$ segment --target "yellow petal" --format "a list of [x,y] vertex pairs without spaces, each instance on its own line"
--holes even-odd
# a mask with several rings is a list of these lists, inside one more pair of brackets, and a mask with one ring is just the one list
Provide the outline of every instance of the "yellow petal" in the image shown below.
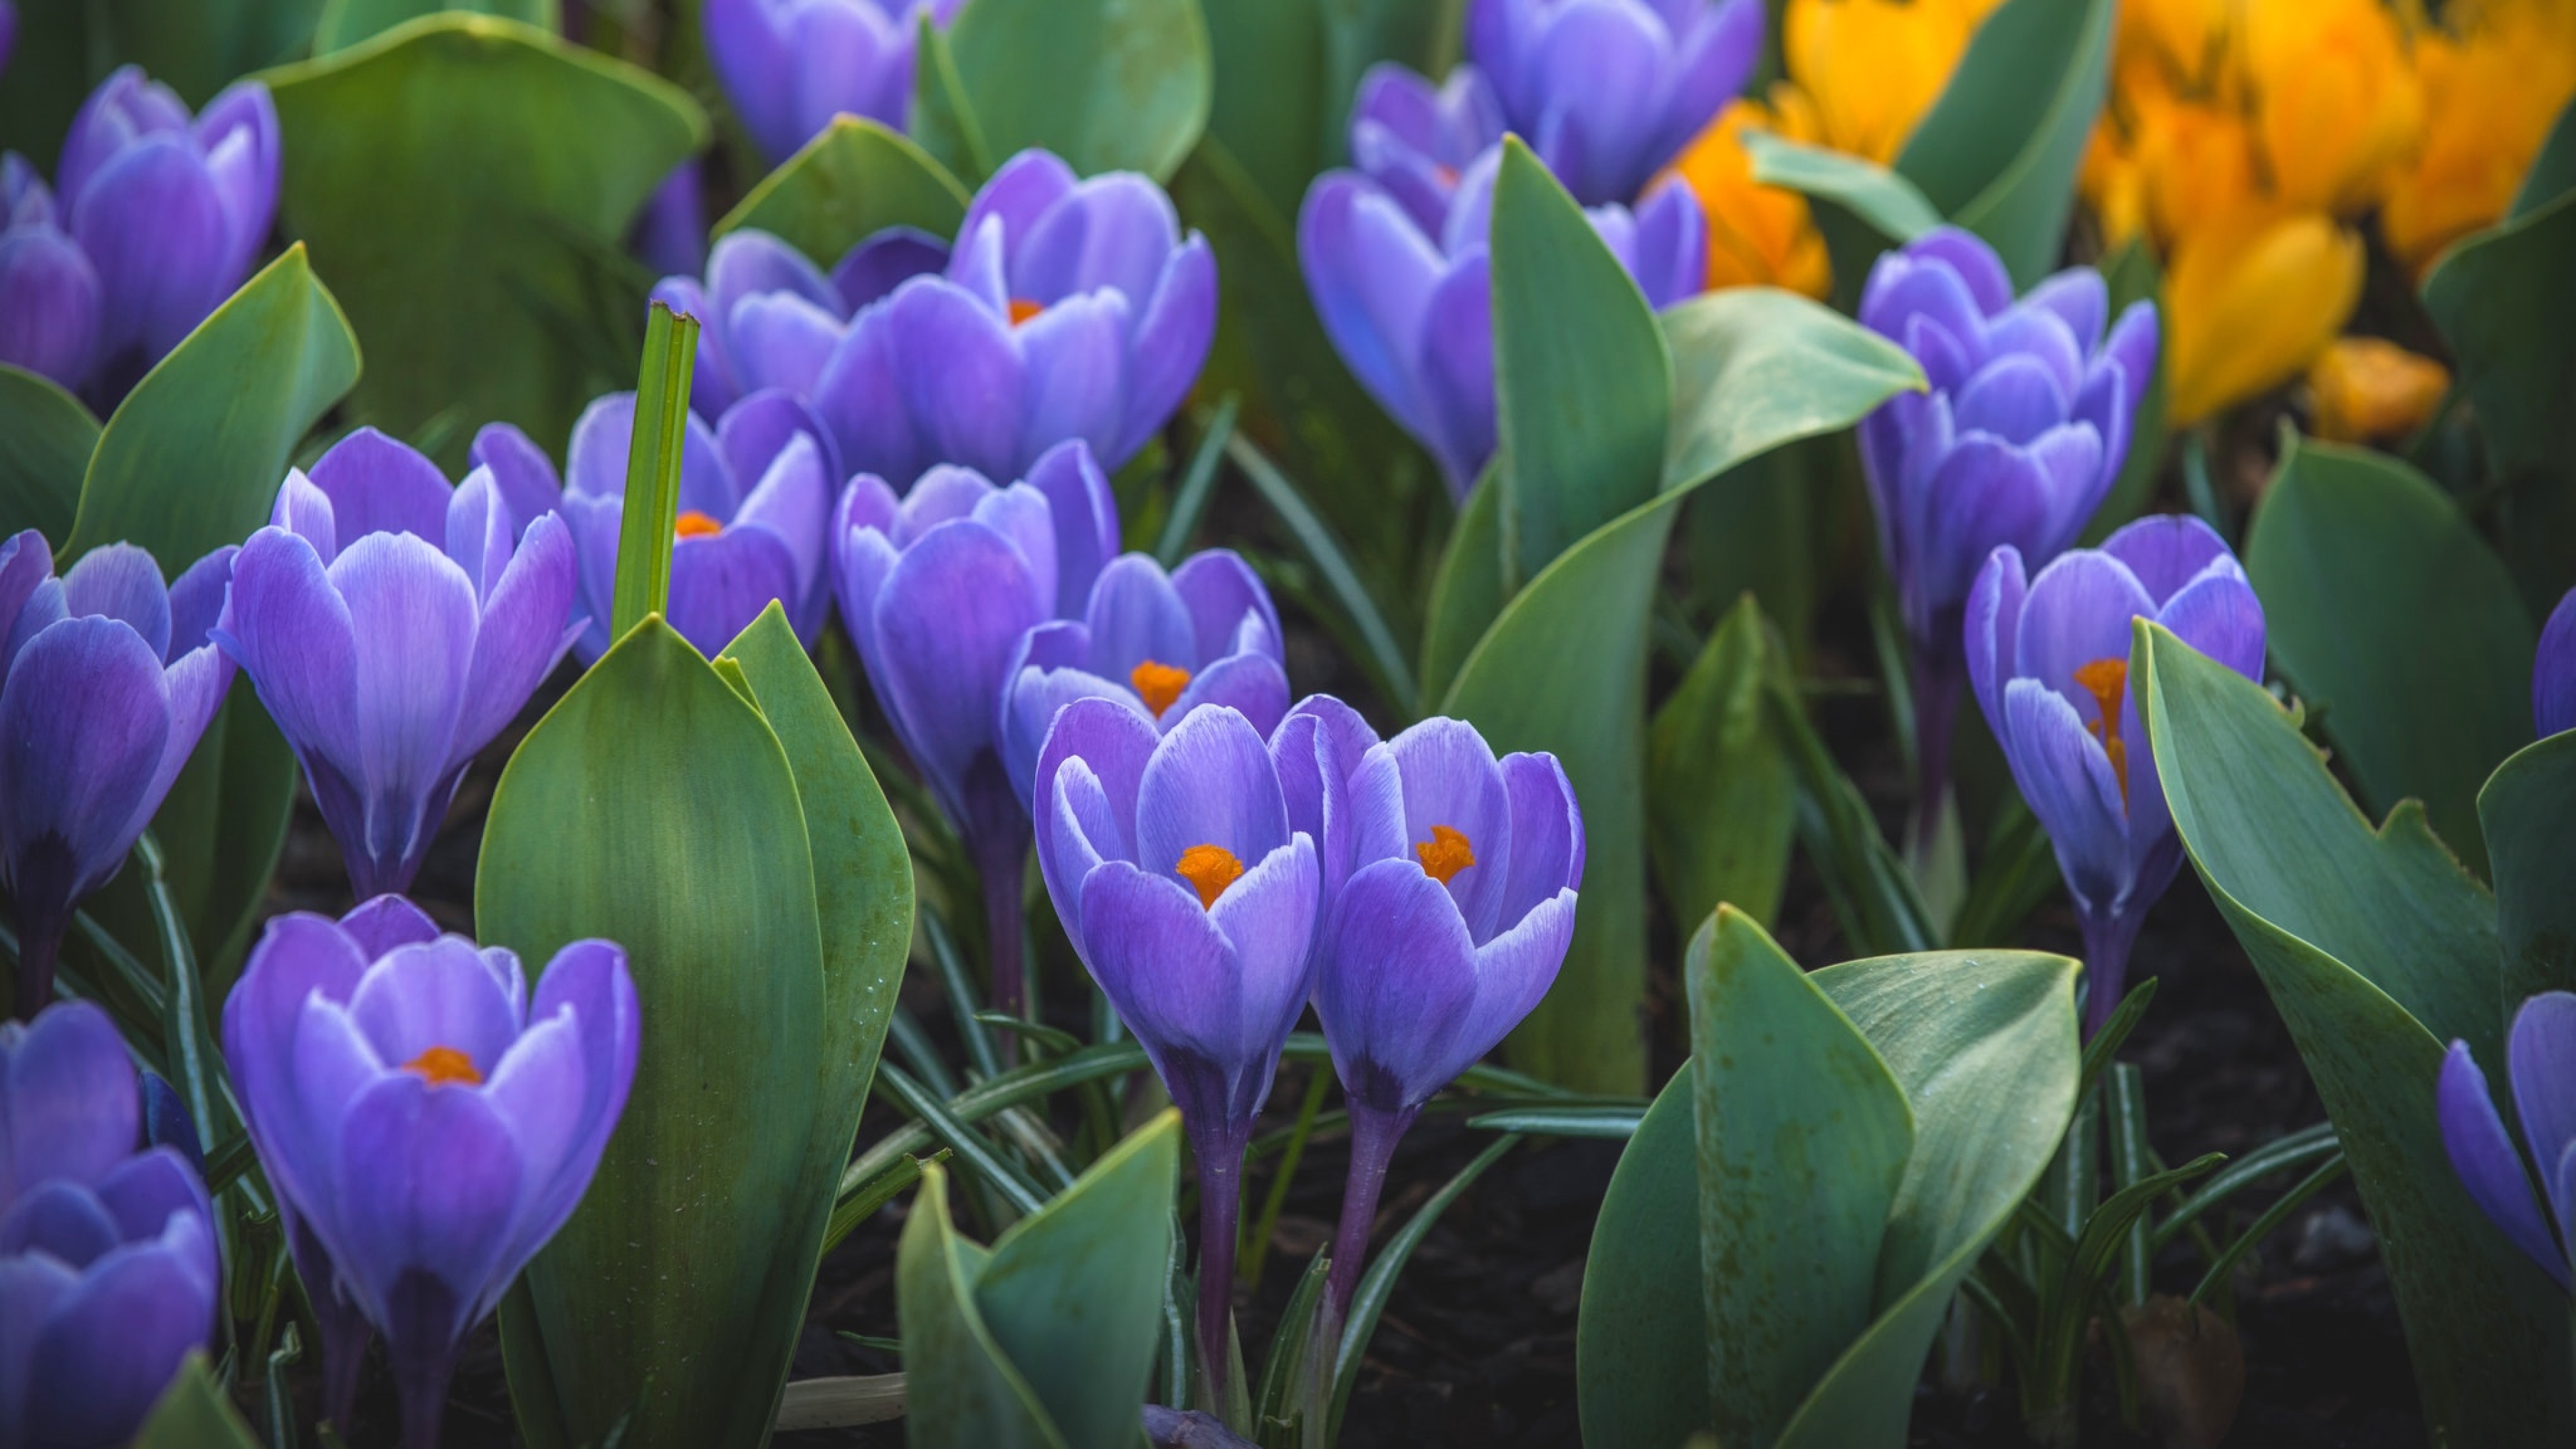
[[2314,400],[2313,430],[2319,438],[2341,442],[2369,442],[2397,438],[2412,432],[2430,417],[2449,388],[2449,373],[2440,363],[2376,337],[2344,337],[2329,345],[2309,372],[2308,381]]
[[1792,190],[1756,184],[1742,137],[1747,128],[1779,131],[1775,116],[1758,101],[1734,100],[1675,160],[1674,171],[1698,198],[1707,222],[1707,288],[1772,284],[1822,299],[1830,290],[1831,267],[1805,198]]
[[2257,111],[2257,127],[2277,198],[2288,205],[2352,215],[2369,208],[2418,145],[2424,107],[2395,16],[2377,0],[2247,0],[2242,52]]
[[1789,74],[1813,101],[1823,144],[1886,164],[1892,163],[1912,130],[1943,90],[1976,26],[1999,0],[1789,0],[1784,26],[1784,57]]
[[2167,278],[2171,415],[2176,425],[2186,425],[2280,385],[2304,370],[2339,332],[2359,297],[2365,257],[2360,237],[2321,214],[2306,212],[2271,221],[2255,216],[2228,218],[2186,234],[2172,251]]
[[2475,17],[2462,21],[2456,2],[2449,13],[2465,27],[2457,35],[2434,33],[2419,37],[2412,53],[2424,99],[2425,125],[2419,153],[2392,181],[2380,219],[2382,233],[2394,253],[2420,275],[2451,242],[2500,220],[2557,116],[2576,94],[2576,0],[2509,0],[2479,8]]

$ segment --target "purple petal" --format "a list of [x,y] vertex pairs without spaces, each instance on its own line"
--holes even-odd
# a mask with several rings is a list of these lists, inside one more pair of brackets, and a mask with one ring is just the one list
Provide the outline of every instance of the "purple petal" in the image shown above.
[[1423,332],[1425,310],[1447,267],[1439,251],[1382,190],[1353,173],[1333,172],[1319,178],[1309,191],[1300,214],[1299,253],[1302,272],[1320,321],[1343,362],[1377,402],[1403,426],[1419,435],[1429,426],[1417,396],[1413,360]]
[[1050,306],[1014,329],[1025,367],[1024,409],[1019,424],[1019,452],[1030,457],[1070,437],[1084,440],[1099,455],[1124,459],[1129,306],[1126,296],[1107,292],[1071,296]]
[[2016,678],[2007,685],[2004,696],[2007,735],[2002,742],[2026,801],[2049,834],[2067,884],[2079,907],[2104,911],[2119,902],[2127,873],[2127,822],[2119,789],[2102,743],[2090,734],[2067,699],[2033,679]]
[[718,452],[735,478],[755,485],[795,437],[802,433],[814,439],[828,482],[841,476],[829,429],[810,405],[797,395],[779,390],[765,390],[743,398],[719,417],[715,431]]
[[[122,1239],[130,1241],[161,1238],[167,1231],[173,1215],[190,1214],[211,1222],[211,1205],[195,1170],[176,1147],[156,1146],[126,1160],[97,1184],[98,1201],[114,1218]],[[216,1279],[217,1267],[211,1238],[200,1238],[207,1253],[194,1265],[210,1288]]]
[[2464,1189],[2508,1240],[2534,1260],[2565,1290],[2569,1285],[2569,1258],[2543,1219],[2522,1162],[2493,1103],[2487,1079],[2474,1060],[2466,1043],[2454,1040],[2446,1054],[2436,1086],[2437,1117],[2447,1152]]
[[1043,620],[1045,608],[1019,549],[993,530],[968,521],[952,521],[933,528],[906,551],[887,578],[873,607],[878,657],[869,661],[870,673],[908,748],[958,820],[963,814],[963,779],[974,757],[991,746],[992,717],[1008,657],[1023,632]]
[[1278,726],[1289,705],[1289,685],[1282,665],[1264,653],[1239,653],[1223,657],[1200,669],[1181,693],[1163,713],[1162,719],[1182,720],[1203,705],[1226,707],[1241,714],[1265,737]]
[[1924,527],[1916,545],[1917,569],[1916,588],[1923,603],[1936,611],[1964,598],[1976,571],[1995,547],[2010,544],[2026,554],[2044,557],[2055,551],[2045,546],[2054,500],[2051,478],[2031,453],[1984,435],[1962,437],[1941,459],[1915,507]]
[[795,393],[812,392],[825,369],[844,329],[831,311],[790,292],[752,294],[735,303],[724,328],[733,352],[738,385],[746,391],[773,388]]
[[1415,724],[1388,741],[1384,748],[1397,767],[1403,812],[1403,839],[1390,842],[1380,835],[1361,840],[1361,857],[1416,860],[1416,846],[1434,840],[1434,826],[1445,826],[1464,835],[1475,860],[1445,882],[1475,940],[1493,937],[1511,870],[1513,808],[1500,766],[1472,724],[1435,716]]
[[1046,450],[1029,469],[1026,482],[1047,499],[1053,528],[1057,588],[1054,615],[1070,619],[1082,614],[1103,566],[1119,552],[1120,530],[1114,495],[1089,446],[1080,439],[1069,439]]
[[[43,623],[60,617],[59,581],[53,579],[51,550],[40,532],[30,528],[0,540],[0,642],[0,674],[4,674],[19,647],[43,624],[38,623],[21,635],[18,626],[32,604],[45,610]],[[44,596],[51,603],[39,603],[39,596]]]
[[0,1258],[0,1427],[20,1435],[28,1401],[29,1362],[35,1340],[56,1305],[78,1284],[76,1272],[48,1257]]
[[2108,314],[2108,290],[2100,273],[2090,267],[2072,267],[2044,279],[2022,299],[2022,305],[2052,312],[2064,322],[2082,350],[2091,350],[2103,337]]
[[[594,938],[566,945],[547,966],[529,1017],[536,1024],[491,1082],[489,1096],[521,1135],[523,1161],[532,1168],[511,1253],[519,1258],[532,1253],[561,1226],[586,1189],[628,1098],[639,1051],[639,1004],[622,949]],[[579,1108],[560,1150],[548,1156],[534,1151],[522,1124],[536,1120],[511,1110],[515,1098],[551,1092],[567,1094]],[[563,1047],[549,1047],[539,1032],[557,1033],[578,1043],[578,1076],[567,1093],[560,1077]],[[540,1050],[557,1058],[551,1067],[536,1059]]]
[[809,137],[822,131],[837,113],[851,113],[900,128],[909,91],[913,60],[908,17],[890,16],[871,4],[805,5],[787,12],[788,42],[796,61],[792,73],[797,130]]
[[771,0],[706,0],[701,19],[708,58],[731,104],[759,148],[772,164],[782,161],[804,142],[796,113],[795,54],[778,28]]
[[[1992,261],[1992,255],[1979,240],[1941,227],[1910,244],[1902,251],[1883,254],[1873,265],[1858,310],[1859,320],[1871,330],[1903,343],[1908,323],[1919,317],[1934,323],[1956,339],[1982,337],[1987,298],[1977,282],[1940,258],[1941,251],[1964,241],[1966,247]],[[2003,304],[2010,301],[2009,284],[2001,283]],[[1994,261],[1995,277],[2001,278],[2000,262]]]
[[518,1035],[522,1025],[519,1004],[472,943],[460,937],[442,937],[429,942],[397,948],[368,971],[348,1005],[350,1017],[365,1034],[377,1057],[388,1064],[408,1064],[435,1047],[462,1052],[479,1075],[489,1076]]
[[2552,611],[2540,635],[2534,664],[2533,704],[2537,733],[2545,737],[2576,727],[2576,589],[2571,589]]
[[169,726],[159,760],[122,833],[130,840],[139,836],[160,806],[226,696],[235,666],[218,648],[204,644],[177,659],[164,671],[169,701]]
[[292,533],[310,544],[324,565],[337,555],[338,531],[330,499],[300,470],[290,468],[273,503],[269,525]]
[[974,197],[957,233],[960,238],[978,236],[988,218],[1001,218],[1006,236],[1026,237],[1036,226],[1043,215],[1075,190],[1078,181],[1070,166],[1050,152],[1032,148],[1015,154],[1001,166]]
[[[410,1072],[393,1072],[381,1078],[351,1102],[341,1130],[337,1219],[315,1224],[362,1306],[385,1332],[395,1355],[448,1352],[491,1304],[520,1265],[502,1260],[525,1171],[508,1129],[479,1090],[431,1083]],[[445,1323],[403,1323],[391,1312],[401,1279],[416,1272],[435,1280],[453,1297]]]
[[71,390],[81,387],[97,354],[102,305],[101,282],[84,251],[69,235],[50,226],[20,226],[0,231],[0,361],[38,373]]
[[2232,558],[2214,563],[2163,606],[2155,617],[2188,645],[2250,679],[2260,680],[2265,650],[2265,622],[2260,601]]
[[1954,226],[1941,226],[1908,243],[1904,253],[1919,260],[1937,263],[1959,278],[1982,315],[1992,316],[2007,310],[2015,300],[2011,280],[1997,253],[1976,234]]
[[[1353,803],[1347,782],[1367,752],[1380,742],[1375,732],[1354,709],[1331,695],[1313,695],[1295,704],[1272,735],[1271,749],[1280,779],[1291,829],[1309,835],[1317,844],[1323,892],[1327,900],[1335,898],[1354,865],[1358,830],[1352,815]],[[1401,831],[1399,820],[1386,828],[1391,833]]]
[[[388,893],[365,901],[340,918],[338,923],[366,960],[382,957],[399,946],[423,943],[437,939],[441,933],[435,922],[417,906],[401,895]],[[337,993],[337,999],[347,1000],[355,988]]]
[[310,481],[330,500],[338,549],[345,552],[363,533],[405,532],[438,545],[445,538],[451,486],[435,464],[415,449],[371,427],[361,427],[334,445],[310,470]]
[[907,284],[886,303],[885,319],[900,359],[895,378],[920,441],[938,457],[998,477],[1012,475],[1022,430],[1025,383],[1020,353],[1005,323],[964,290],[939,279],[925,278]]
[[1488,256],[1481,250],[1459,261],[1434,288],[1419,333],[1419,393],[1422,415],[1418,426],[1407,424],[1441,462],[1454,501],[1463,500],[1497,447],[1497,411]]
[[1954,402],[1954,425],[1961,434],[1983,431],[2014,445],[2026,445],[2067,419],[2070,399],[2059,391],[2055,376],[2042,362],[2019,354],[2003,357],[1974,376]]
[[678,539],[673,550],[666,622],[703,655],[713,658],[756,620],[771,601],[779,601],[793,616],[803,611],[804,592],[799,588],[796,557],[781,535],[765,527],[735,526],[715,534]]
[[1985,356],[1991,361],[2017,352],[2047,367],[2057,383],[2061,396],[2073,397],[2083,386],[2085,345],[2056,312],[2027,303],[2018,305],[1991,321],[1987,328],[1984,343]]
[[101,285],[100,343],[104,357],[139,348],[145,365],[167,353],[223,300],[233,281],[227,270],[233,245],[225,203],[203,161],[185,136],[162,134],[143,138],[105,163],[72,200],[68,229],[96,269]]
[[1289,842],[1284,799],[1263,738],[1241,714],[1218,707],[1193,713],[1169,728],[1143,773],[1136,811],[1136,857],[1145,869],[1169,876],[1186,851],[1201,844],[1221,847],[1247,866]]
[[1284,664],[1283,636],[1274,606],[1265,588],[1247,563],[1231,549],[1209,549],[1190,556],[1171,574],[1171,586],[1188,610],[1194,628],[1197,659],[1211,661],[1233,651],[1248,614],[1257,620],[1263,632],[1263,653]]
[[170,585],[169,604],[171,619],[170,638],[163,657],[169,663],[209,643],[212,630],[218,622],[230,584],[232,563],[238,549],[233,545],[223,545],[192,564]]
[[1208,918],[1229,945],[1239,974],[1240,1033],[1252,1060],[1273,1061],[1313,992],[1312,953],[1319,902],[1319,874],[1312,840],[1299,835],[1261,859],[1245,861],[1246,869],[1207,909]]
[[1036,798],[1048,803],[1036,840],[1041,872],[1060,917],[1071,928],[1079,928],[1079,891],[1090,869],[1104,859],[1135,860],[1134,824],[1143,775],[1160,739],[1154,724],[1129,707],[1105,698],[1069,702],[1055,715],[1042,746],[1034,776]]
[[938,272],[947,265],[950,250],[944,240],[913,227],[897,226],[878,231],[851,249],[834,268],[830,277],[848,313],[855,313],[887,295],[910,277]]
[[280,188],[281,130],[270,93],[260,81],[246,80],[233,84],[208,103],[192,128],[225,213],[229,243],[223,264],[227,291],[247,276],[270,231]]
[[2089,726],[2104,723],[2095,696],[2077,681],[2077,671],[2100,660],[2113,660],[2125,667],[2130,655],[2133,617],[2156,618],[2155,604],[2124,565],[2100,551],[2076,551],[2060,556],[2033,580],[2018,623],[2012,676],[2036,681],[2059,694]]
[[1964,651],[1971,684],[1990,729],[2000,738],[2005,725],[2000,693],[2017,666],[2018,633],[2029,585],[2019,551],[2007,544],[1993,550],[1972,588],[1964,613]]
[[465,571],[479,600],[487,600],[511,560],[516,532],[507,504],[500,496],[498,485],[487,470],[476,469],[450,495],[443,541],[445,554]]
[[1661,311],[1700,292],[1706,280],[1706,221],[1696,194],[1676,179],[1657,187],[1635,212],[1635,234],[1628,266],[1652,310]]
[[1086,617],[1091,672],[1122,683],[1144,662],[1194,669],[1202,662],[1193,619],[1186,603],[1151,555],[1130,553],[1114,559],[1101,572],[1090,596]]
[[1356,871],[1343,890],[1316,976],[1315,1005],[1341,1079],[1353,1098],[1385,1112],[1419,1105],[1449,1080],[1437,1075],[1477,994],[1474,946],[1455,904],[1437,882],[1410,861],[1381,860]]
[[[2517,1010],[2508,1041],[2509,1074],[2523,1134],[2538,1163],[2558,1163],[2576,1144],[2576,992],[2550,991],[2532,996]],[[2563,1223],[2576,1216],[2576,1202],[2569,1201],[2558,1173],[2544,1175],[2555,1215]]]
[[1179,240],[1178,215],[1164,192],[1140,174],[1119,172],[1098,176],[1078,184],[1069,197],[1040,215],[1032,226],[1007,228],[1012,294],[1052,306],[1065,298],[1107,287],[1140,304],[1154,291]]
[[2123,373],[2127,390],[2125,411],[2134,414],[2156,373],[2159,358],[2160,336],[2159,316],[2154,303],[2141,300],[2124,309],[2100,351],[2100,356],[2118,363]]
[[139,1128],[140,1101],[136,1075],[114,1027],[102,1010],[83,1001],[48,1006],[31,1025],[0,1025],[0,1175],[0,1205],[7,1204],[42,1181],[58,1177],[83,1185],[99,1182],[133,1151]]
[[28,1357],[28,1382],[44,1389],[30,1395],[26,1424],[32,1442],[40,1444],[114,1444],[126,1441],[142,1424],[189,1352],[209,1346],[214,1324],[214,1285],[199,1278],[190,1262],[192,1241],[206,1235],[203,1221],[192,1217],[179,1220],[159,1240],[127,1246],[100,1260],[56,1301]]
[[735,529],[766,531],[779,541],[791,559],[792,592],[780,596],[801,638],[809,638],[819,626],[824,597],[823,558],[831,495],[818,439],[800,432],[771,463],[735,517]]
[[[1090,973],[1171,1086],[1184,1057],[1196,1057],[1227,1070],[1247,1056],[1243,976],[1228,944],[1190,888],[1168,874],[1151,875],[1124,861],[1110,861],[1090,871],[1081,883],[1077,917]],[[1183,1101],[1183,1110],[1232,1115],[1240,1103],[1201,1104]]]
[[111,876],[134,841],[126,829],[142,807],[170,732],[170,696],[158,655],[130,626],[105,618],[60,621],[44,629],[20,650],[0,691],[0,843],[7,856],[0,864],[22,910],[61,911]]
[[405,534],[370,534],[344,550],[327,571],[328,582],[346,603],[351,638],[356,641],[349,711],[355,728],[342,753],[319,741],[368,792],[364,841],[350,842],[378,861],[415,861],[443,812],[457,724],[462,718],[479,620],[472,585],[457,566],[424,540]]
[[1489,1052],[1539,1004],[1553,984],[1569,949],[1576,919],[1577,893],[1565,888],[1538,903],[1516,923],[1475,949],[1476,996],[1435,1074],[1443,1086]]
[[1525,96],[1537,104],[1515,112],[1528,127],[1539,155],[1580,203],[1591,205],[1626,200],[1664,158],[1653,154],[1671,82],[1668,60],[1672,37],[1644,6],[1576,2],[1553,7],[1517,60]]
[[1509,753],[1499,762],[1510,803],[1512,847],[1498,928],[1507,932],[1541,902],[1580,885],[1587,845],[1581,810],[1568,777],[1552,753]]
[[[298,1205],[312,1202],[329,1186],[324,1172],[345,1095],[325,1095],[308,1100],[297,1086],[309,1071],[348,1087],[373,1077],[377,1067],[344,1015],[326,1004],[346,1001],[356,990],[369,964],[357,938],[326,917],[297,912],[270,919],[222,1009],[223,1047],[260,1160],[274,1184]],[[308,1001],[341,1029],[339,1035],[303,1044]]]
[[170,87],[148,80],[138,65],[121,65],[91,93],[74,118],[63,145],[58,173],[58,186],[66,205],[87,186],[93,174],[141,137],[189,132],[190,118],[187,109]]
[[171,636],[170,606],[159,567],[149,552],[132,544],[114,543],[97,547],[82,557],[62,579],[64,602],[69,617],[103,617],[123,622],[141,636],[157,658],[167,658]]

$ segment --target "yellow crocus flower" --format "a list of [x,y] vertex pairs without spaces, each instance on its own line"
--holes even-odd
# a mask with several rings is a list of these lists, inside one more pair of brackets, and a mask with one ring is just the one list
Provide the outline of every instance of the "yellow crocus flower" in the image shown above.
[[2421,151],[2392,182],[2381,216],[2381,231],[2393,252],[2420,276],[2450,243],[2501,219],[2557,116],[2576,94],[2576,0],[2501,0],[2479,6],[2455,0],[2446,15],[2451,29],[2425,33],[2416,40],[2413,58],[2424,96],[2426,122]]
[[2354,216],[2375,204],[2391,177],[2412,157],[2422,128],[2423,100],[2396,18],[2379,0],[2248,0],[2243,17],[2243,56],[2272,193],[2287,205]]
[[1756,100],[1739,99],[1730,103],[1675,161],[1673,169],[1699,199],[1707,222],[1707,287],[1711,290],[1732,286],[1773,285],[1822,299],[1830,290],[1832,275],[1827,253],[1805,198],[1793,190],[1757,184],[1742,136],[1749,127],[1800,140],[1793,123]]
[[2177,426],[2190,425],[2233,403],[2259,395],[2300,374],[2330,345],[2357,302],[2363,278],[2364,248],[2359,236],[2318,211],[2272,218],[2253,212],[2188,228],[2170,252],[2166,284],[2170,416]]
[[2439,405],[2450,384],[2449,372],[2438,362],[2376,337],[2343,337],[2330,344],[2310,370],[2307,381],[2314,401],[2313,432],[2321,439],[2340,442],[2372,442],[2400,438],[2421,426]]
[[1814,107],[1819,144],[1891,165],[1917,124],[1941,94],[1977,26],[2000,0],[1788,0],[1783,32],[1787,72]]

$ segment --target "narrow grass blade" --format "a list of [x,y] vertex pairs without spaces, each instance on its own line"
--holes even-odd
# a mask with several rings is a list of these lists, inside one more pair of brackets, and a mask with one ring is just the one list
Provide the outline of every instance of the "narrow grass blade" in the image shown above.
[[612,611],[611,638],[621,638],[645,616],[667,613],[671,562],[693,366],[699,327],[697,321],[656,301],[649,311],[631,437]]
[[1226,452],[1297,541],[1322,576],[1337,605],[1347,614],[1365,646],[1365,662],[1393,705],[1408,710],[1418,707],[1418,692],[1411,665],[1339,541],[1282,472],[1256,447],[1239,433],[1227,439]]
[[971,1169],[1023,1215],[1035,1214],[1044,1205],[1045,1195],[978,1133],[952,1115],[926,1088],[898,1067],[882,1065],[876,1083],[900,1109],[918,1116],[929,1132],[954,1151],[961,1166]]
[[1226,448],[1232,438],[1240,406],[1240,395],[1229,392],[1208,424],[1191,459],[1155,550],[1156,559],[1168,570],[1180,563],[1213,495],[1215,482]]

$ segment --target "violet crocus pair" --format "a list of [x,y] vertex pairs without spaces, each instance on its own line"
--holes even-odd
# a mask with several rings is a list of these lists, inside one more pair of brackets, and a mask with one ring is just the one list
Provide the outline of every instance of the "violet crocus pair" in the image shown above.
[[169,590],[149,552],[119,543],[92,550],[58,579],[43,535],[29,529],[0,543],[0,753],[0,879],[14,905],[18,940],[15,1015],[28,1020],[52,1001],[54,966],[77,904],[113,877],[165,797],[229,689],[233,664],[208,642],[235,556],[228,546],[194,563]]
[[1994,550],[1966,603],[1964,649],[1974,692],[2024,799],[2049,835],[2084,936],[2087,968],[2086,1035],[2098,1030],[2121,998],[2129,953],[2146,914],[2176,876],[2182,855],[2129,674],[2134,620],[2147,618],[2240,675],[2260,680],[2265,648],[2264,612],[2243,570],[2218,536],[2195,517],[2165,514],[2135,521],[2111,535],[2099,550],[2066,551],[2031,578],[2019,551],[2008,545]]
[[708,0],[701,17],[709,62],[746,130],[771,165],[782,162],[843,112],[873,120],[899,131],[904,129],[913,88],[918,27],[923,19],[944,28],[962,7],[965,0]]
[[12,152],[0,160],[0,360],[43,374],[106,410],[240,285],[268,235],[279,189],[279,126],[268,90],[253,80],[222,91],[194,119],[173,92],[126,65],[93,91],[71,124],[51,191],[27,161]]
[[440,932],[423,912],[399,896],[381,896],[337,920],[301,912],[271,919],[223,1008],[222,1035],[250,1137],[278,1199],[292,1254],[325,1339],[326,1412],[345,1432],[369,1330],[383,1334],[400,1395],[405,1449],[434,1449],[454,1358],[465,1337],[580,1202],[625,1104],[640,1048],[638,1002],[623,950],[599,939],[569,943],[546,965],[531,1000],[517,955]]
[[131,1441],[190,1353],[213,1348],[220,1281],[212,1212],[200,1176],[181,1147],[145,1144],[142,1093],[122,1042],[104,1011],[83,1001],[50,1006],[30,1024],[0,1021],[0,1443],[56,1449],[114,1449]]
[[271,521],[241,548],[214,638],[250,678],[271,717],[293,747],[360,899],[409,888],[467,765],[511,720],[571,643],[576,570],[573,541],[561,518],[550,512],[519,520],[511,499],[533,506],[543,495],[503,484],[493,466],[478,466],[456,487],[422,454],[372,429],[360,429],[330,448],[308,474],[292,470],[279,491]]
[[880,476],[900,490],[940,463],[971,467],[989,478],[1023,477],[1053,445],[1078,438],[1111,471],[1133,457],[1179,406],[1209,353],[1217,315],[1214,254],[1196,232],[1183,237],[1171,200],[1145,176],[1121,172],[1080,179],[1054,154],[1029,149],[1006,161],[971,202],[953,252],[912,229],[894,229],[865,240],[829,277],[774,238],[731,235],[715,249],[707,279],[667,278],[655,295],[701,321],[699,403],[773,386],[809,399],[833,437],[846,470]]

